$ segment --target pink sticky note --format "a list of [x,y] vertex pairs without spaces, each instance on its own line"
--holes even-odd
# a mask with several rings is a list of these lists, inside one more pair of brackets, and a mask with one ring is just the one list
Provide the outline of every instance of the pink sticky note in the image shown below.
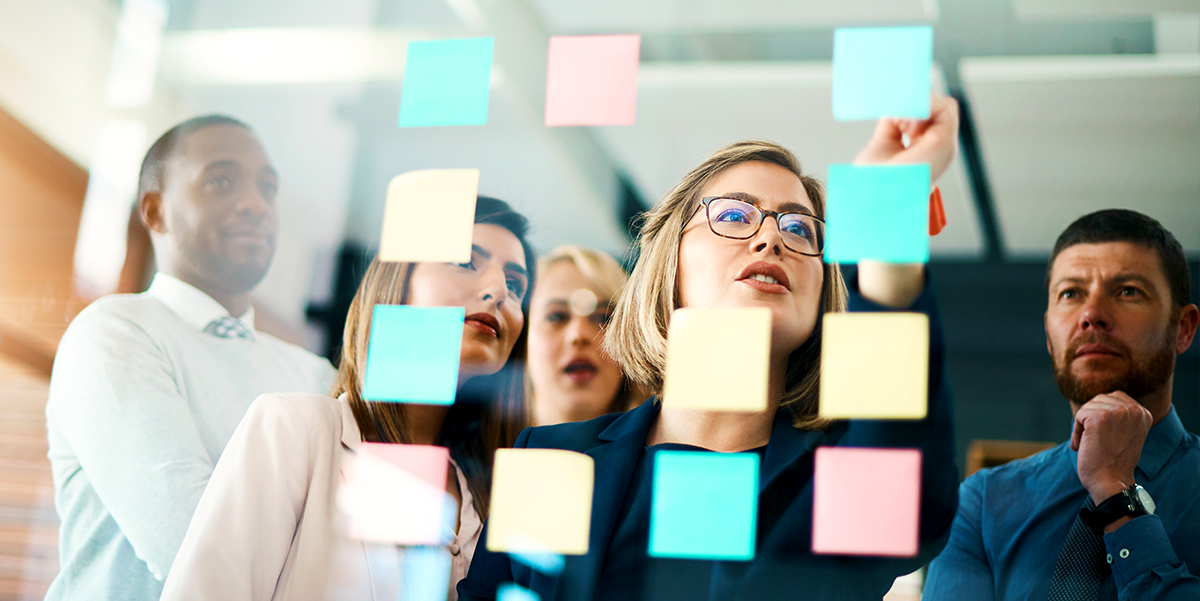
[[402,444],[362,443],[354,456],[342,469],[344,480],[338,492],[338,505],[348,519],[348,534],[352,538],[375,542],[411,545],[441,545],[452,532],[454,516],[446,507],[454,505],[445,490],[448,470],[449,452],[446,447]]
[[922,452],[915,449],[896,449],[821,447],[815,452],[814,498],[812,547],[813,553],[822,554],[910,557],[917,555]]
[[553,126],[631,125],[635,123],[637,94],[637,77],[640,52],[640,35],[601,35],[597,36],[555,36],[550,38],[546,102],[545,125]]

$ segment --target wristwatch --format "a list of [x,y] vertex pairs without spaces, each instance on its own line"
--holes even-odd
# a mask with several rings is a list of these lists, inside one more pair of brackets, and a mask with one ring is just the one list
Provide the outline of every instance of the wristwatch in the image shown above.
[[1107,499],[1091,510],[1086,507],[1080,509],[1080,519],[1098,535],[1102,535],[1106,526],[1119,519],[1126,516],[1137,517],[1154,513],[1157,506],[1150,495],[1141,485],[1134,485]]

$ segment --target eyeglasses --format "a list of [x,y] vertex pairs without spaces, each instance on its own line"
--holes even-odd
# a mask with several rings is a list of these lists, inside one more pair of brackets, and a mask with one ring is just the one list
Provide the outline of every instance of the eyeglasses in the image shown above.
[[715,234],[722,237],[741,240],[750,239],[758,233],[767,216],[774,217],[784,245],[787,249],[809,256],[819,256],[823,252],[825,233],[825,224],[822,220],[807,214],[795,212],[777,212],[763,209],[747,201],[732,198],[716,197],[704,197],[701,201],[710,230]]

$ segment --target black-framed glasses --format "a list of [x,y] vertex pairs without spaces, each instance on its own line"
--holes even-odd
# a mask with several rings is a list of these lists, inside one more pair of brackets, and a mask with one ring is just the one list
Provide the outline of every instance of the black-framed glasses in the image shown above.
[[748,201],[733,198],[719,197],[705,197],[700,201],[705,213],[706,219],[712,233],[722,237],[741,240],[750,239],[758,233],[767,216],[774,217],[784,245],[787,249],[809,256],[820,256],[823,251],[825,239],[825,221],[808,214],[796,212],[779,212],[763,209]]

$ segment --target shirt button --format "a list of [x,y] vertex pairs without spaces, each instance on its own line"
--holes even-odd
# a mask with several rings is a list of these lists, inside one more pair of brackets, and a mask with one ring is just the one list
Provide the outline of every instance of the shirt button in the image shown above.
[[460,545],[457,543],[451,543],[449,546],[450,553],[455,556],[459,555],[461,551]]
[[1112,564],[1113,562],[1113,558],[1111,554],[1108,554],[1106,559],[1108,564]]
[[1128,549],[1126,548],[1121,550],[1119,554],[1122,559],[1128,558],[1130,553]]

